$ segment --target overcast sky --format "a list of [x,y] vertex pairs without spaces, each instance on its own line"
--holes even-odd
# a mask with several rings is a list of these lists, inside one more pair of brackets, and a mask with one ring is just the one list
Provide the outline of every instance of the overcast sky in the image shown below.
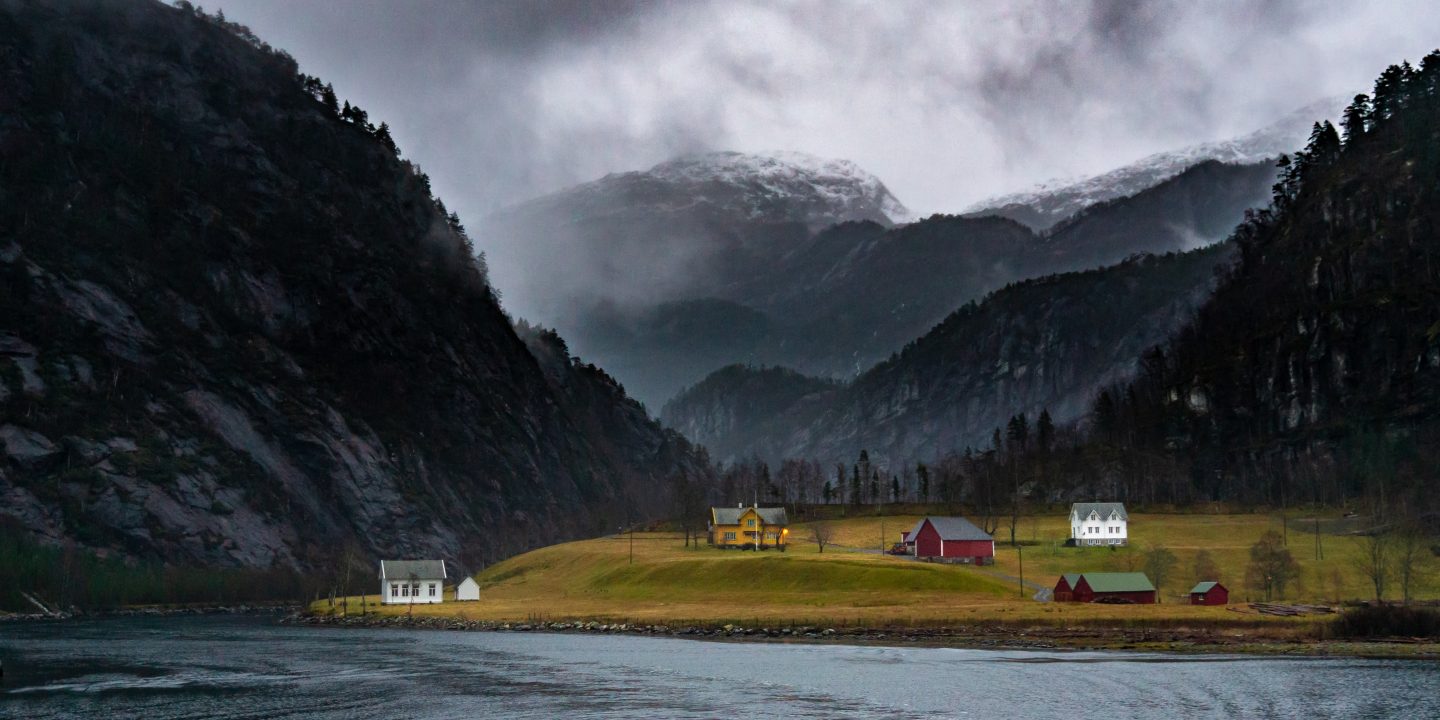
[[424,166],[446,203],[472,221],[491,209],[612,172],[644,168],[675,155],[694,151],[791,149],[852,160],[881,177],[901,200],[919,213],[959,210],[971,202],[1053,178],[1098,173],[1150,153],[1247,132],[1315,99],[1367,89],[1383,67],[1440,46],[1440,3],[1425,1],[1130,2],[772,2],[721,0],[716,2],[375,0],[219,0],[225,14],[296,57],[304,71],[333,82],[338,93],[389,123],[403,152]]

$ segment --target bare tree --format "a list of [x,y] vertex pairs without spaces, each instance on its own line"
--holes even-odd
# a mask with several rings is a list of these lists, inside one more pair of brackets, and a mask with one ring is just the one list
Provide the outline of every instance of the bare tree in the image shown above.
[[1414,518],[1408,518],[1397,527],[1394,544],[1395,579],[1399,584],[1403,603],[1410,604],[1413,587],[1422,580],[1424,555],[1430,551],[1426,546],[1422,525]]
[[1391,579],[1392,545],[1392,537],[1387,530],[1377,528],[1368,534],[1359,537],[1361,551],[1356,560],[1357,568],[1370,582],[1375,593],[1376,602],[1382,601]]
[[820,554],[823,554],[825,546],[831,542],[834,534],[834,526],[828,521],[821,520],[815,522],[810,525],[810,539],[817,544]]
[[1178,561],[1174,553],[1163,545],[1155,545],[1145,552],[1144,571],[1152,580],[1159,595],[1163,589],[1164,583],[1170,576]]
[[1193,573],[1195,582],[1217,581],[1221,579],[1218,565],[1209,551],[1202,548],[1196,555],[1193,562]]
[[1284,537],[1278,532],[1269,529],[1250,550],[1251,561],[1247,568],[1246,577],[1246,584],[1252,590],[1263,593],[1266,600],[1284,596],[1286,587],[1300,577],[1300,567],[1284,544]]

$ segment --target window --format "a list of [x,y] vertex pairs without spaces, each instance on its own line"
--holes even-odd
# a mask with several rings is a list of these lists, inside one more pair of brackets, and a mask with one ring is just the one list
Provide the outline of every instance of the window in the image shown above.
[[747,527],[755,527],[755,523],[756,524],[754,519],[750,519],[748,520],[747,521]]
[[411,594],[415,597],[420,597],[420,587],[418,583],[415,583],[410,586],[411,590]]
[[728,541],[732,541],[736,540],[737,536],[735,532],[724,532],[724,539]]
[[430,583],[428,588],[429,592],[429,596],[433,598],[436,596],[436,583]]
[[402,593],[402,597],[409,597],[409,585],[402,585],[401,587]]
[[399,597],[399,583],[392,583],[390,586],[390,593],[391,597]]

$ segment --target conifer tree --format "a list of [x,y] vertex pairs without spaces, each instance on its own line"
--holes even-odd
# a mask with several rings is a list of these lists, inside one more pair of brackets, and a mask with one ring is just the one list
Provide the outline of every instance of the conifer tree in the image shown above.
[[1341,121],[1344,134],[1343,141],[1347,147],[1366,133],[1371,111],[1369,97],[1364,94],[1356,94],[1351,103],[1345,110]]

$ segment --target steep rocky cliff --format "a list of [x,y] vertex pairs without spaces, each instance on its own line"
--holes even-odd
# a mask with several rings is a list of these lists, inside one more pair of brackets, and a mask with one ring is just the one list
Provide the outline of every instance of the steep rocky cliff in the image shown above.
[[1219,245],[1191,253],[1138,257],[1106,269],[1067,274],[1019,283],[960,309],[901,352],[844,386],[817,384],[814,379],[778,371],[726,368],[668,403],[662,415],[666,423],[706,446],[719,458],[732,459],[753,455],[772,460],[789,457],[818,458],[826,462],[847,460],[863,447],[875,461],[894,467],[916,460],[929,461],[951,450],[983,446],[1010,415],[1023,412],[1034,416],[1046,408],[1059,424],[1083,416],[1097,390],[1132,376],[1138,353],[1184,325],[1209,292],[1216,266],[1225,262],[1230,246]]
[[426,176],[398,156],[387,133],[349,105],[337,109],[329,87],[298,74],[293,61],[235,25],[147,0],[3,1],[0,7],[0,366],[0,511],[47,541],[71,540],[108,552],[208,565],[319,565],[348,547],[368,555],[435,555],[468,563],[591,532],[658,510],[664,499],[662,479],[692,459],[689,443],[662,429],[604,373],[571,357],[557,336],[531,331],[519,338],[500,308],[458,220],[431,196]]

